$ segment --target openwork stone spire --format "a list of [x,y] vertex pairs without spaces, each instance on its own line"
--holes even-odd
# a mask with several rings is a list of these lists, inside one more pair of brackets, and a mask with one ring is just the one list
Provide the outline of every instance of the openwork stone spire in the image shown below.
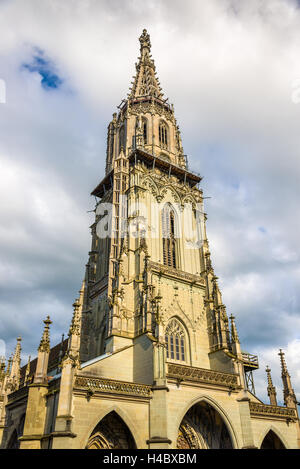
[[50,352],[50,339],[49,332],[50,324],[52,324],[52,321],[51,321],[49,316],[48,315],[45,321],[44,319],[44,323],[45,325],[43,334],[38,350],[40,352]]
[[26,385],[27,381],[29,381],[31,369],[31,356],[28,357],[28,362],[26,368],[24,381],[24,385]]
[[232,314],[230,317],[231,323],[231,338],[233,343],[240,343],[236,326],[235,322],[235,318]]
[[161,99],[163,99],[163,95],[158,78],[157,79],[155,65],[150,53],[151,47],[150,37],[146,29],[144,29],[142,34],[139,39],[140,43],[140,54],[139,61],[136,65],[136,74],[132,83],[132,87],[128,96],[132,98],[151,96]]
[[267,365],[266,369],[268,385],[267,390],[271,405],[277,406],[277,395],[275,386],[273,384],[271,374],[271,370]]
[[72,320],[69,331],[69,336],[72,335],[80,335],[80,303],[79,299],[76,299],[73,305],[74,309]]
[[19,388],[20,382],[21,357],[21,337],[17,337],[17,343],[13,357],[11,363],[10,375],[9,377],[10,383],[10,387],[11,391],[13,391]]
[[295,407],[297,406],[296,399],[294,391],[292,387],[290,375],[289,375],[287,367],[285,360],[285,355],[281,348],[279,354],[281,362],[281,368],[282,372],[281,374],[283,385],[284,402],[287,407]]

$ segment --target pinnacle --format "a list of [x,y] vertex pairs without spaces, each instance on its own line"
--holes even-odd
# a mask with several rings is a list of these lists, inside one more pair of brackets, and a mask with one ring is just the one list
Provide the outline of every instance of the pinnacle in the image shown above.
[[282,373],[288,373],[287,366],[285,360],[285,353],[281,350],[283,349],[280,349],[278,355],[280,356],[282,371]]
[[41,341],[38,350],[42,352],[49,352],[50,350],[50,344],[49,329],[52,322],[50,319],[50,316],[46,316],[48,317],[43,321],[45,325]]
[[136,63],[136,74],[132,83],[132,87],[129,94],[129,98],[144,97],[154,97],[159,99],[163,99],[163,94],[161,90],[160,84],[156,74],[155,64],[150,53],[151,47],[150,36],[146,29],[144,29],[139,39],[140,43],[140,55],[138,63]]

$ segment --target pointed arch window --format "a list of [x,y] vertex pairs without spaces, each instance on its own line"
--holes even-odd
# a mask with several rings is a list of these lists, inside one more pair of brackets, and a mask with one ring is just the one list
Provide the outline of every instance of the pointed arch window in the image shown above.
[[165,335],[165,339],[167,359],[179,361],[186,361],[186,336],[183,328],[179,321],[172,319],[169,323],[166,329]]
[[164,208],[162,212],[162,228],[163,250],[163,264],[174,268],[178,267],[177,257],[176,234],[176,219],[174,210],[170,204],[167,204]]
[[167,126],[165,122],[160,122],[159,127],[159,144],[161,148],[167,149],[168,147],[168,130]]

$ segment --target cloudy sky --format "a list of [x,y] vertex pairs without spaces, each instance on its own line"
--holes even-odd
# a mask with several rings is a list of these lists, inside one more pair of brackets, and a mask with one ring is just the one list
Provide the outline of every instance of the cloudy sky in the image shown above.
[[214,266],[219,279],[228,313],[235,314],[243,349],[259,355],[261,368],[256,374],[257,395],[265,399],[265,365],[270,365],[280,398],[282,398],[278,347],[284,348],[295,389],[300,399],[300,282],[299,246],[300,116],[300,4],[295,0],[155,0],[0,0],[0,196],[0,339],[5,341],[8,354],[13,351],[16,336],[22,335],[24,357],[36,351],[42,328],[42,320],[49,313],[53,321],[52,344],[57,342],[63,332],[67,332],[72,312],[72,304],[79,290],[90,245],[89,227],[92,221],[93,198],[89,194],[102,177],[105,163],[106,129],[113,112],[127,94],[139,52],[138,37],[145,26],[151,35],[152,50],[163,91],[173,102],[190,168],[202,174],[208,217],[208,233]]

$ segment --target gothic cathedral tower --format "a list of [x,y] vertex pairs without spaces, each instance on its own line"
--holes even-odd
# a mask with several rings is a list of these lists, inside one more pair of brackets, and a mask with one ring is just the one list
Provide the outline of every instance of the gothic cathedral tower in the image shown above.
[[164,376],[164,349],[169,360],[187,365],[218,369],[222,371],[235,372],[237,368],[232,359],[234,353],[240,353],[238,339],[231,341],[228,318],[211,262],[205,227],[206,216],[203,212],[203,195],[199,185],[202,178],[188,170],[173,106],[164,99],[150,52],[151,46],[149,35],[145,29],[140,38],[140,57],[136,67],[136,73],[128,98],[123,101],[108,128],[106,170],[105,177],[91,194],[99,198],[96,209],[96,219],[92,229],[93,239],[85,282],[85,301],[83,311],[83,334],[81,342],[81,357],[83,361],[133,344],[135,340],[144,336],[163,347],[156,356],[155,370]]
[[6,371],[3,363],[0,370],[0,396],[5,404],[0,407],[0,429],[3,434],[2,447],[13,447],[19,439],[22,448],[159,448],[199,449],[210,448],[298,448],[300,442],[297,402],[283,355],[280,351],[285,406],[278,406],[269,367],[267,373],[270,404],[265,404],[256,397],[252,372],[258,368],[258,357],[242,351],[234,316],[228,318],[211,260],[206,231],[206,216],[203,209],[203,193],[199,186],[202,178],[189,170],[173,108],[163,96],[152,57],[149,33],[145,29],[140,38],[140,54],[130,92],[119,107],[108,127],[105,177],[91,193],[96,197],[95,220],[92,226],[92,244],[83,284],[79,297],[75,302],[68,340],[50,350],[49,321],[47,317],[37,359],[20,371],[20,345]]

